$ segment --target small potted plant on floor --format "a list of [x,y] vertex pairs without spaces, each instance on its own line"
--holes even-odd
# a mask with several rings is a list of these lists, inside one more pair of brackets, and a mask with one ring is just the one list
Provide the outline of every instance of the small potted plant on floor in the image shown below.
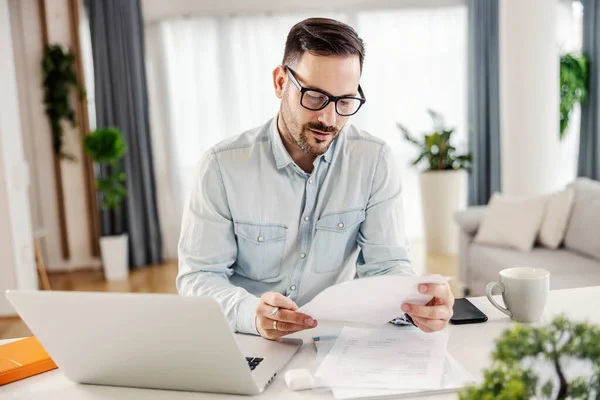
[[420,174],[420,189],[427,253],[432,254],[451,255],[458,253],[458,230],[453,220],[455,212],[466,206],[467,192],[467,176],[465,171],[469,170],[472,159],[472,154],[455,154],[456,149],[451,142],[451,137],[455,129],[445,128],[443,117],[438,113],[432,110],[427,110],[434,123],[434,131],[424,135],[423,141],[417,140],[402,124],[397,124],[405,139],[419,148],[419,156],[411,163],[415,166],[424,163],[425,167]]
[[102,262],[106,280],[125,280],[128,275],[128,235],[121,231],[117,232],[116,216],[127,193],[124,183],[126,174],[121,170],[120,161],[124,156],[126,149],[122,133],[118,129],[109,127],[97,129],[85,138],[83,143],[86,154],[97,164],[103,168],[103,177],[96,179],[96,186],[100,195],[102,208],[109,211],[111,219],[111,232],[107,235],[103,235],[100,240]]

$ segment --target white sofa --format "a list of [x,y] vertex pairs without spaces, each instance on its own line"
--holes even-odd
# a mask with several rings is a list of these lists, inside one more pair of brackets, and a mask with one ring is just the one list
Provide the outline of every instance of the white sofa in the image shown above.
[[600,285],[600,182],[581,178],[569,185],[576,191],[563,244],[556,251],[536,245],[529,253],[504,247],[476,244],[473,240],[486,213],[486,206],[472,207],[456,214],[455,218],[460,228],[459,276],[465,287],[465,294],[474,295],[484,295],[487,283],[498,279],[498,273],[503,269],[522,266],[543,268],[551,272],[550,289],[558,289]]

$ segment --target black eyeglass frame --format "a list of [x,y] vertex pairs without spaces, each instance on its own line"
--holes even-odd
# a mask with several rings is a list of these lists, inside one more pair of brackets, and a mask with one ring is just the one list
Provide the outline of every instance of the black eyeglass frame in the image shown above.
[[[284,68],[288,74],[292,82],[297,88],[301,93],[301,97],[300,102],[301,106],[309,110],[314,111],[318,111],[323,109],[328,106],[332,102],[334,102],[335,108],[336,113],[341,116],[351,116],[357,113],[364,104],[366,100],[364,93],[359,83],[358,92],[361,97],[347,96],[333,96],[323,90],[303,87],[299,82],[295,76],[293,70],[286,65],[284,65]],[[327,101],[319,108],[310,108],[305,106],[302,102],[304,95],[307,91],[312,91],[320,93],[327,97]],[[358,100],[360,104],[355,111],[351,114],[343,114],[338,111],[337,106],[338,101],[346,99]]]

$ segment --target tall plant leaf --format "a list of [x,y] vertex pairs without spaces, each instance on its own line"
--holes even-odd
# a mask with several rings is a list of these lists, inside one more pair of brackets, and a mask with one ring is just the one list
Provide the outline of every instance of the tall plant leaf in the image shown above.
[[564,54],[560,60],[560,139],[563,139],[566,131],[569,125],[571,112],[577,103],[581,104],[587,100],[588,92],[588,61],[585,55]]

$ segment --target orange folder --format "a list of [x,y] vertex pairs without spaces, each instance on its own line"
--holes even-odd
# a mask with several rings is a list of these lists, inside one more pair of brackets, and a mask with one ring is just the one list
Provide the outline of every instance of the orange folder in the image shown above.
[[0,386],[9,383],[58,368],[36,338],[33,336],[28,338],[2,345],[0,345]]

